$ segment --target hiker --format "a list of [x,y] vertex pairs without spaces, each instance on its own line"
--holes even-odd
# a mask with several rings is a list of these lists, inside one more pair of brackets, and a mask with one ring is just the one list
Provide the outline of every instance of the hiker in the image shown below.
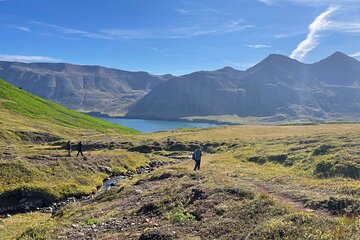
[[69,158],[71,155],[71,151],[72,145],[70,140],[69,140],[66,145],[66,149],[68,153]]
[[168,147],[172,145],[172,141],[171,143],[170,138],[167,138],[167,145]]
[[202,154],[202,151],[200,147],[198,147],[194,152],[192,157],[195,162],[195,164],[194,171],[199,170],[200,170],[200,166]]
[[82,141],[79,141],[79,142],[77,146],[77,152],[78,150],[77,157],[79,154],[80,153],[82,157],[83,155],[82,149],[83,147]]

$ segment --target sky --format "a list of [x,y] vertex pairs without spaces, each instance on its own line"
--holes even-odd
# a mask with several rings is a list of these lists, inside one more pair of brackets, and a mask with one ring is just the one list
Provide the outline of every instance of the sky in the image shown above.
[[133,71],[147,71],[154,74],[162,74],[169,73],[179,75],[201,70],[213,70],[228,66],[241,70],[247,69],[273,53],[282,54],[306,63],[316,62],[330,55],[336,51],[341,51],[360,60],[360,0],[185,0],[4,0],[0,0],[0,60],[30,62],[65,62],[90,65],[99,65]]

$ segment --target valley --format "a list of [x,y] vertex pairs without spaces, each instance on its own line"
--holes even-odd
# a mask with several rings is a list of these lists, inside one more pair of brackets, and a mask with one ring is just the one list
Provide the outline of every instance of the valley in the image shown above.
[[[48,127],[48,134],[54,138],[40,138],[31,136],[42,136],[40,124],[31,128],[34,134],[25,138],[17,136],[9,121],[3,131],[11,133],[12,138],[2,138],[0,147],[1,175],[0,195],[3,214],[5,202],[8,210],[15,206],[9,217],[4,216],[0,221],[0,239],[227,239],[231,238],[250,239],[301,239],[305,236],[309,239],[358,239],[360,224],[359,214],[360,206],[360,167],[358,159],[359,153],[360,129],[358,124],[327,124],[300,126],[229,126],[210,129],[188,129],[146,134],[139,134],[135,132],[116,132],[117,125],[109,125],[104,129],[84,129],[77,127],[75,131],[53,122],[53,131]],[[67,139],[84,141],[84,157],[67,157],[64,147]],[[204,155],[201,170],[196,172],[192,170],[194,164],[189,156],[198,145],[204,149]],[[102,193],[96,193],[105,178],[124,175],[124,179]],[[2,107],[2,111],[12,115],[17,111]],[[44,117],[38,117],[34,121],[48,123]],[[20,96],[23,91],[7,86]],[[167,145],[167,139],[171,139],[171,144]]]
[[99,66],[87,66],[62,63],[34,63],[0,62],[0,76],[10,83],[28,92],[81,112],[85,112],[97,117],[123,117],[131,119],[177,121],[190,121],[235,124],[284,124],[318,122],[356,122],[359,118],[360,111],[357,101],[359,99],[360,65],[359,61],[341,52],[336,52],[323,60],[310,64],[306,64],[283,55],[271,54],[260,62],[247,70],[243,71],[228,67],[212,71],[199,71],[179,76],[174,76],[170,74],[160,75],[155,75],[145,72],[133,72],[108,68]]

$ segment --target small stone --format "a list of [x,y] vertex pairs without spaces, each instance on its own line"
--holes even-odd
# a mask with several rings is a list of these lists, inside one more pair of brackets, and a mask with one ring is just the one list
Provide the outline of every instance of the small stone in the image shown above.
[[43,211],[43,212],[48,213],[53,213],[54,209],[51,207],[46,207],[48,208],[44,208]]
[[73,224],[71,225],[73,228],[77,228],[79,226],[77,224]]
[[135,192],[138,193],[142,193],[143,191],[139,189],[136,189]]
[[10,214],[6,214],[7,219],[8,218],[11,218],[11,215]]

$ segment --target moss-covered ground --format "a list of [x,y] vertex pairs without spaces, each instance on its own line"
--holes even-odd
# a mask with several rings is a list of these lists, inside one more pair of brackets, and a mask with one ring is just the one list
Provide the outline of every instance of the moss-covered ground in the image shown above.
[[[164,166],[149,174],[135,175],[102,194],[98,195],[93,198],[68,204],[47,219],[38,218],[36,225],[13,232],[22,239],[52,239],[56,237],[68,239],[85,239],[89,237],[93,239],[360,239],[360,214],[359,148],[360,128],[357,124],[327,125],[291,126],[236,126],[213,129],[182,130],[130,136],[103,135],[87,136],[85,142],[90,146],[108,146],[100,149],[90,149],[87,153],[88,159],[60,157],[65,152],[55,146],[32,144],[24,154],[46,156],[58,163],[59,173],[64,172],[63,177],[74,184],[85,183],[82,187],[95,187],[96,177],[100,180],[107,174],[98,172],[83,176],[87,172],[83,170],[76,171],[76,166],[83,164],[91,166],[109,166],[122,172],[154,160],[173,163]],[[23,160],[19,159],[12,164],[17,165],[20,170],[10,170],[15,173],[21,171],[28,174],[20,174],[29,181],[37,182],[41,179],[62,178],[62,174],[57,175],[50,172],[31,172],[32,167],[25,164]],[[200,172],[193,172],[193,161],[189,159],[190,150],[197,145],[201,145],[205,151]],[[13,224],[13,218],[3,219],[3,224]],[[166,145],[168,137],[173,142],[171,146]],[[52,161],[44,159],[42,164],[47,165]]]
[[[57,207],[52,214],[44,213],[33,208],[24,209],[28,213],[11,213],[11,217],[2,214],[0,221],[0,239],[330,239],[360,239],[360,124],[328,124],[288,126],[233,126],[210,129],[188,129],[139,135],[136,131],[98,120],[28,94],[0,80],[0,209],[29,202],[42,201],[47,204],[71,197],[90,196]],[[83,140],[85,157],[68,156],[64,147],[68,138],[74,142]],[[126,175],[125,180],[101,194],[96,193],[103,180],[112,175]],[[204,153],[201,170],[196,173],[192,169],[194,164],[189,155],[198,146],[202,146]],[[156,162],[160,167],[150,173],[138,175],[134,174],[138,169]]]

